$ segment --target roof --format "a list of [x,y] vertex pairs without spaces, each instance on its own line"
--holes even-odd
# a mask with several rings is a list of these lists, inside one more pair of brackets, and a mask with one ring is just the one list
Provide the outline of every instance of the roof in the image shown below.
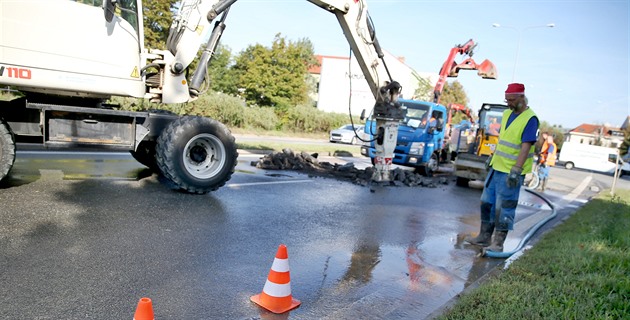
[[577,127],[569,131],[569,133],[580,134],[593,135],[597,135],[601,132],[605,136],[609,136],[611,131],[621,131],[621,129],[616,127],[612,127],[600,125],[588,124],[582,124]]

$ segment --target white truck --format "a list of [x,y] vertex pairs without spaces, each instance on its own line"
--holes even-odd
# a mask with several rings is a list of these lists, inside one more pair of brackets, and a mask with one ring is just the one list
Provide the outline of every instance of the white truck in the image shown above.
[[[7,176],[15,161],[15,144],[25,139],[40,141],[46,148],[93,147],[127,150],[141,163],[161,174],[179,189],[190,193],[203,194],[220,188],[230,179],[236,165],[237,153],[235,140],[228,128],[215,120],[203,117],[179,116],[162,112],[132,112],[119,110],[118,106],[105,103],[112,96],[140,98],[159,103],[185,103],[197,98],[205,81],[207,66],[222,34],[230,7],[237,0],[185,0],[180,2],[180,9],[172,22],[167,43],[168,50],[153,50],[144,48],[143,9],[142,0],[100,0],[90,1],[54,0],[1,0],[0,5],[0,87],[19,91],[23,97],[7,102],[0,102],[0,180]],[[397,102],[401,86],[389,76],[364,0],[307,0],[336,16],[376,99],[373,113],[379,128],[378,151],[382,160],[375,164],[374,181],[391,181],[390,164],[396,141],[398,121],[404,117],[404,111]],[[202,46],[203,50],[196,71],[188,68]]]
[[[558,159],[558,165],[562,165],[567,169],[577,168],[613,174],[615,171],[617,165],[618,149],[584,144],[571,142],[565,142],[562,146]],[[619,168],[623,173],[630,171],[630,164],[626,163],[620,159],[620,164]]]

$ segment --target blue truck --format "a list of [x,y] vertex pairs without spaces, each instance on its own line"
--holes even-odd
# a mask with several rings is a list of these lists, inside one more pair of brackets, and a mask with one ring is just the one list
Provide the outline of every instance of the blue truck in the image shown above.
[[[440,162],[446,160],[447,153],[445,146],[445,131],[444,126],[447,110],[445,106],[431,102],[403,99],[399,99],[400,104],[406,111],[406,117],[399,123],[397,141],[394,153],[393,164],[415,168],[416,171],[426,176],[432,176],[437,169]],[[375,152],[375,142],[377,138],[376,123],[373,119],[368,119],[363,131],[371,138],[361,148],[361,154],[370,158],[374,164]]]

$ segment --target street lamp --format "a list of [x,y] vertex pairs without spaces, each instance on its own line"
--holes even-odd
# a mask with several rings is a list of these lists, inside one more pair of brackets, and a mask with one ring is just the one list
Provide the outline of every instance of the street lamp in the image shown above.
[[519,55],[520,47],[522,32],[528,29],[539,28],[551,28],[555,27],[555,23],[549,23],[545,25],[528,26],[521,29],[519,29],[515,27],[502,25],[498,23],[493,23],[492,26],[496,28],[506,28],[516,30],[518,34],[517,47],[515,60],[514,65],[512,78],[512,82],[514,82],[518,61]]

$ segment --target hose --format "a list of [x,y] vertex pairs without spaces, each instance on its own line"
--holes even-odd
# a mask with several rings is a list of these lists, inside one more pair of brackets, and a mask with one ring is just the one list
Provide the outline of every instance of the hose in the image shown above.
[[529,192],[538,197],[547,203],[552,211],[551,215],[547,218],[542,220],[532,227],[518,245],[515,250],[507,252],[497,252],[489,250],[486,248],[483,249],[481,255],[486,256],[492,258],[507,258],[514,254],[522,249],[525,244],[533,235],[539,229],[546,223],[556,217],[557,215],[554,205],[546,198],[539,194],[531,190],[525,189],[525,191]]

